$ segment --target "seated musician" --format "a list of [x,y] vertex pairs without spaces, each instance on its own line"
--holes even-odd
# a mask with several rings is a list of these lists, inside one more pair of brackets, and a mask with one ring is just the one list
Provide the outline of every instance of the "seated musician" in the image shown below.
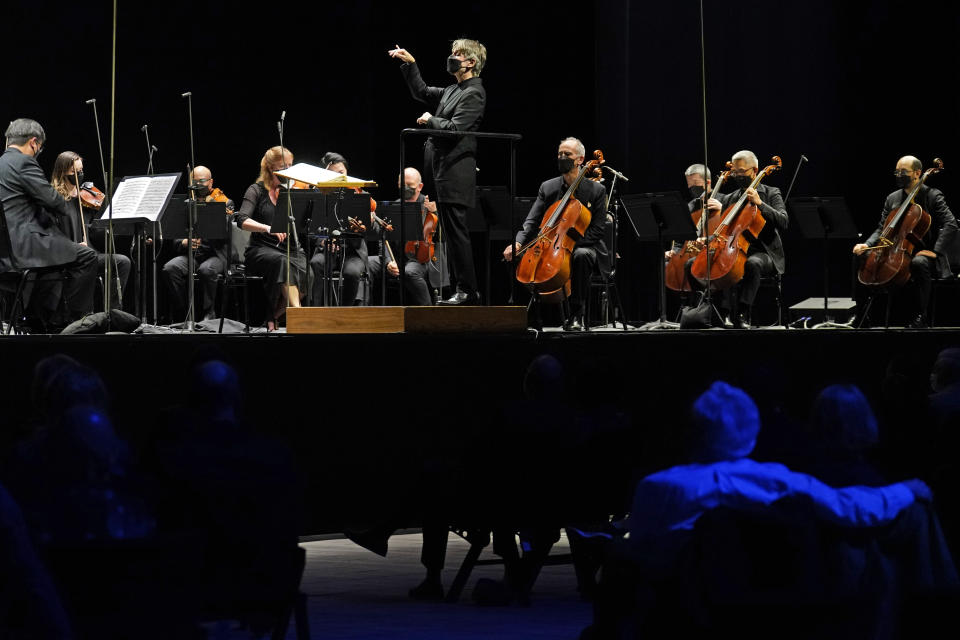
[[[916,294],[911,301],[913,308],[911,327],[927,327],[926,311],[929,301],[932,279],[951,275],[950,262],[947,252],[958,230],[957,222],[949,208],[941,191],[923,184],[913,200],[931,215],[931,225],[910,262],[910,278],[914,285]],[[859,256],[877,244],[890,213],[900,207],[904,200],[915,187],[920,179],[923,167],[919,159],[912,156],[904,156],[898,160],[894,174],[898,189],[886,197],[878,227],[865,242],[856,244],[853,248],[853,253]]]
[[[607,251],[604,239],[606,218],[605,209],[606,191],[600,183],[584,179],[574,195],[592,214],[590,224],[583,237],[577,243],[573,251],[571,269],[571,304],[573,318],[568,321],[564,329],[579,330],[588,319],[581,317],[585,310],[585,301],[588,294],[590,277],[597,268],[605,272],[609,269]],[[505,260],[511,261],[513,251],[518,251],[527,243],[536,238],[544,215],[550,206],[561,199],[571,184],[576,180],[585,158],[585,148],[581,141],[572,136],[561,141],[557,154],[560,175],[542,183],[536,200],[516,237],[514,244],[506,247],[503,254]]]
[[[688,210],[692,214],[700,210],[702,206],[702,196],[705,191],[709,192],[712,188],[711,173],[703,164],[692,164],[685,171],[685,178],[690,199],[688,203]],[[690,271],[694,258],[689,258],[684,266],[687,281],[693,291],[702,290],[703,286],[694,278],[690,277]],[[707,205],[708,211],[711,216],[722,209],[722,204],[717,198],[709,198]],[[672,249],[665,252],[665,259],[669,260],[677,253],[679,249]]]
[[[97,251],[97,270],[101,275],[105,275],[106,255],[98,250],[88,242],[90,235],[90,226],[85,218],[80,201],[80,189],[84,184],[83,159],[74,151],[64,151],[56,158],[51,176],[51,184],[67,201],[70,214],[56,219],[57,225],[66,236],[82,246],[88,246]],[[132,266],[129,256],[114,252],[114,267],[113,272],[119,284],[119,296],[114,286],[111,306],[119,309]]]
[[[193,238],[195,272],[199,277],[203,294],[197,317],[208,319],[213,318],[216,312],[214,308],[218,276],[225,273],[228,266],[227,239],[209,240]],[[163,268],[163,275],[176,311],[175,318],[184,318],[188,290],[188,238],[174,239],[174,246],[178,254],[167,262]],[[206,167],[201,165],[194,169],[191,177],[192,183],[198,187],[192,193],[197,200],[205,202],[224,201],[227,214],[232,216],[235,208],[234,202],[223,194],[219,189],[215,189],[211,171]]]
[[[445,263],[441,243],[434,236],[436,261],[422,264],[415,259],[406,259],[404,266],[405,286],[408,297],[407,301],[410,305],[425,306],[434,304],[435,298],[431,291],[439,293],[446,270],[440,266]],[[404,171],[403,197],[406,202],[419,204],[419,214],[420,226],[416,237],[423,242],[423,226],[424,216],[428,213],[436,213],[437,205],[422,193],[423,184],[420,172],[412,167],[407,167]],[[379,293],[381,269],[379,255],[369,257],[369,270],[374,292],[374,302],[379,301]],[[396,280],[400,274],[396,261],[389,260],[387,264],[387,273],[391,280]],[[395,252],[405,247],[395,245]]]
[[[359,282],[368,269],[368,252],[365,241],[361,239],[352,239],[345,242],[344,257],[340,269],[343,282],[342,295],[339,301],[339,306],[351,306],[355,304],[359,288]],[[322,245],[318,245],[309,263],[314,275],[313,303],[318,305],[322,297],[326,257],[327,251]],[[323,157],[321,163],[326,169],[345,175],[348,173],[348,162],[340,153],[328,152]],[[334,247],[334,253],[339,251],[339,247]],[[370,225],[373,224],[372,211]],[[345,224],[346,220],[340,221]]]
[[282,179],[274,173],[290,166],[294,160],[291,150],[275,146],[267,150],[261,160],[258,180],[247,188],[240,208],[235,215],[236,224],[242,229],[253,232],[245,254],[246,273],[250,275],[263,277],[267,296],[268,308],[272,311],[266,327],[272,331],[276,326],[276,322],[283,314],[286,306],[300,307],[300,287],[307,282],[306,258],[301,247],[292,247],[290,252],[289,285],[287,278],[287,242],[294,240],[284,232],[272,233],[271,229],[276,213]]
[[[96,252],[67,238],[54,224],[54,219],[70,215],[72,209],[63,197],[46,180],[36,158],[42,150],[47,137],[42,126],[32,119],[20,118],[11,122],[5,132],[6,149],[0,158],[0,198],[10,238],[12,255],[18,268],[40,269],[50,267],[60,267],[70,276],[62,284],[62,298],[71,321],[93,311],[93,298],[97,269]],[[38,287],[33,293],[33,306],[45,313],[52,313],[58,306],[61,296],[48,287],[40,291]],[[0,273],[13,268],[8,259],[0,260]]]
[[743,277],[738,286],[738,307],[731,319],[735,327],[749,327],[750,311],[755,299],[762,277],[785,273],[785,258],[780,232],[786,230],[789,222],[784,202],[779,189],[762,183],[755,189],[748,188],[758,173],[758,159],[753,152],[743,149],[732,156],[732,172],[728,179],[737,190],[720,197],[723,210],[737,202],[746,189],[747,200],[756,206],[766,222],[759,238],[750,244]]

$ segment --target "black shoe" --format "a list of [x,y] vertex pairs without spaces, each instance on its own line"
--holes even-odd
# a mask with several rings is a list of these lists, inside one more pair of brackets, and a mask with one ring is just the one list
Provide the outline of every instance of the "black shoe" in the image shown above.
[[733,327],[737,329],[748,329],[751,327],[749,321],[745,317],[743,313],[738,312],[731,315]]
[[479,296],[476,292],[469,293],[461,291],[457,291],[454,295],[447,299],[439,302],[442,305],[478,305],[480,301]]
[[410,598],[419,601],[439,601],[444,599],[444,593],[442,583],[438,580],[432,580],[428,578],[422,581],[419,585],[409,590],[408,594]]
[[572,332],[581,331],[583,328],[581,322],[576,317],[565,322],[563,326],[563,330]]
[[356,544],[383,557],[387,556],[389,536],[381,533],[375,530],[364,531],[352,530],[347,529],[343,532],[345,536]]
[[919,314],[906,326],[909,328],[928,328],[928,324],[924,315],[925,314]]

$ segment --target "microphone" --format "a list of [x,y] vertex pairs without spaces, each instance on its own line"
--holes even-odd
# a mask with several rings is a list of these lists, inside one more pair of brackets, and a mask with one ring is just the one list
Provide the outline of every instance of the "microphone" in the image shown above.
[[158,148],[154,145],[151,145],[151,150],[154,152],[158,152]]
[[280,121],[282,122],[285,121],[285,116],[286,112],[284,109],[282,112]]
[[182,92],[181,97],[187,97],[192,96],[192,92],[188,91],[188,92],[183,93]]
[[802,154],[801,156],[801,160],[804,161],[809,162],[809,160],[806,156]]
[[96,101],[95,97],[94,99],[90,99],[85,101],[85,104],[94,104]]
[[149,125],[145,124],[143,125],[142,126],[140,130],[143,132],[146,132],[148,128],[148,126]]
[[601,164],[600,167],[609,171],[618,178],[626,182],[630,180],[621,173],[613,168],[605,164]]

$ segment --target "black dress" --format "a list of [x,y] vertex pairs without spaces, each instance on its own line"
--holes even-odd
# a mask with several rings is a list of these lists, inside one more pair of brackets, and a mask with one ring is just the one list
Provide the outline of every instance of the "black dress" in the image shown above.
[[[245,254],[246,272],[250,275],[263,277],[268,301],[271,305],[275,304],[280,294],[280,285],[287,283],[287,242],[292,242],[292,238],[278,244],[274,235],[267,233],[252,233]],[[270,199],[268,191],[260,181],[247,188],[241,206],[235,217],[237,226],[242,228],[243,221],[249,219],[272,226],[276,211],[276,207]],[[306,282],[306,257],[301,247],[297,246],[290,253],[290,284],[301,289]]]

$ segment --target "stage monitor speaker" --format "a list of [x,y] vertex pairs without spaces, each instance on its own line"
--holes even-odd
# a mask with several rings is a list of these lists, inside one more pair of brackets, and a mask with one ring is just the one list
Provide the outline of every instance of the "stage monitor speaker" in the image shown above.
[[[808,325],[812,326],[825,321],[824,314],[824,297],[812,297],[789,307],[789,317],[791,323],[809,317]],[[856,311],[856,303],[851,297],[828,297],[827,306],[833,322],[838,323],[847,323],[855,317]]]

